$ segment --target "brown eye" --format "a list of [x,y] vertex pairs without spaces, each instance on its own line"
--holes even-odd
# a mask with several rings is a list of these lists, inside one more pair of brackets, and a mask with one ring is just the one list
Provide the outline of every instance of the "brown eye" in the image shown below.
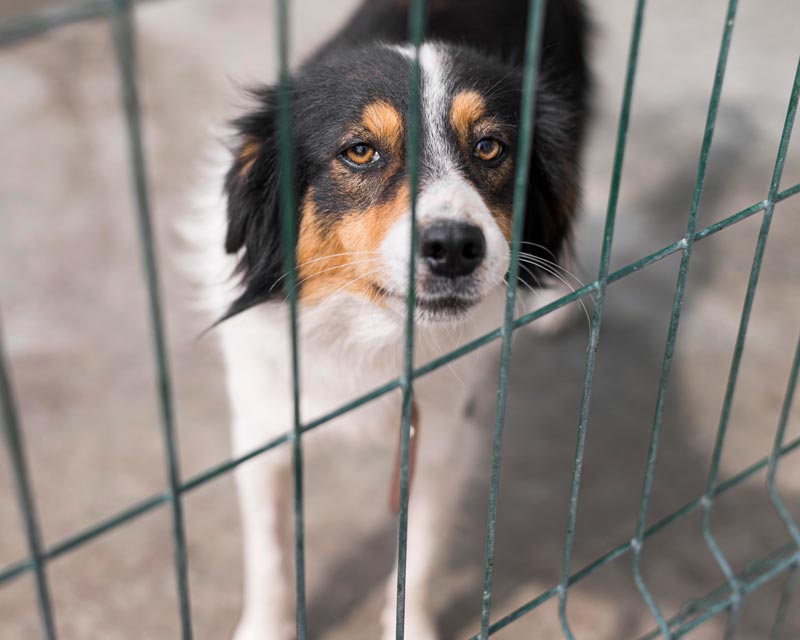
[[496,139],[492,138],[484,138],[477,142],[474,148],[474,155],[480,160],[484,162],[490,162],[498,160],[503,155],[504,147],[502,143]]
[[353,145],[344,150],[343,155],[350,163],[361,166],[369,164],[378,160],[380,156],[374,147],[364,143],[359,143],[354,145]]

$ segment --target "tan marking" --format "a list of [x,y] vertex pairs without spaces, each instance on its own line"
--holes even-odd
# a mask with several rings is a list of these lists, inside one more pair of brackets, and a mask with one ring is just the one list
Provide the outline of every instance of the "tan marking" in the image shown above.
[[402,117],[394,107],[383,101],[377,101],[367,105],[362,112],[361,121],[366,130],[370,132],[380,143],[392,149],[399,149],[402,143],[403,133]]
[[408,210],[409,196],[408,186],[403,184],[392,200],[366,209],[347,212],[323,228],[315,215],[312,191],[304,199],[297,249],[298,281],[302,281],[299,299],[308,304],[319,303],[334,293],[347,292],[354,293],[378,304],[382,303],[382,293],[373,285],[381,280],[379,256],[377,252],[386,234],[398,217]]
[[490,207],[490,211],[496,223],[507,242],[511,242],[512,228],[512,206],[498,205],[500,206]]
[[250,139],[244,143],[238,153],[237,160],[241,167],[238,173],[239,177],[243,178],[247,175],[257,159],[261,146],[261,142],[255,139]]
[[484,99],[477,91],[471,90],[459,92],[453,99],[450,112],[450,123],[462,147],[466,147],[472,137],[473,128],[476,124],[485,114],[486,105]]

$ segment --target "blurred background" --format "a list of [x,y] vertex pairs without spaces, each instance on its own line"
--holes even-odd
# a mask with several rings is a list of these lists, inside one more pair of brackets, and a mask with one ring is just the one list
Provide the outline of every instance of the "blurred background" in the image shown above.
[[[119,86],[107,22],[90,19],[0,49],[0,312],[43,535],[48,546],[164,488],[165,478]],[[139,4],[136,14],[146,157],[160,257],[182,475],[188,477],[229,458],[228,419],[220,362],[213,336],[200,337],[208,319],[191,311],[190,294],[173,259],[180,245],[173,225],[185,212],[213,129],[243,106],[242,86],[275,79],[276,59],[272,3],[253,0],[162,0]],[[617,268],[679,239],[684,234],[726,5],[725,0],[650,0],[647,9],[611,268]],[[496,618],[558,583],[588,328],[578,321],[568,332],[548,340],[521,334],[515,342],[499,510],[493,613]],[[572,566],[575,571],[633,535],[679,254],[609,286],[598,357]],[[696,244],[666,406],[649,523],[702,495],[761,216],[757,215]],[[311,638],[374,640],[385,580],[394,556],[394,526],[379,477],[387,476],[393,451],[363,452],[346,443],[334,459],[311,448],[307,465],[307,567]],[[794,0],[741,0],[697,228],[701,228],[766,198],[799,50],[800,5]],[[162,507],[48,564],[60,639],[178,638],[169,510]],[[800,195],[776,206],[723,456],[722,480],[769,453],[800,323]],[[197,639],[227,638],[235,625],[241,596],[238,517],[232,481],[227,475],[185,495],[193,621]],[[596,274],[634,0],[589,1],[595,23],[592,62],[596,79],[595,108],[585,160],[585,197],[576,253],[585,282]],[[434,606],[443,639],[465,638],[478,630],[490,444],[496,386],[494,364],[476,401],[487,447],[478,453],[460,517],[442,535],[451,540],[436,582]],[[703,541],[697,513],[650,538],[643,553],[644,577],[666,616],[723,581]],[[622,556],[570,590],[569,615],[576,637],[607,640],[636,637],[655,626],[632,580],[630,556]],[[712,527],[735,570],[788,542],[788,534],[768,502],[762,472],[714,502]],[[348,17],[357,0],[293,1],[293,56],[299,61]],[[32,575],[26,574],[0,586],[0,639],[29,639],[39,635]],[[25,557],[26,551],[7,455],[0,455],[0,569]],[[738,638],[767,638],[784,580],[781,576],[745,599]],[[561,637],[554,600],[494,636],[503,639]],[[794,454],[780,464],[779,487],[796,517],[800,516],[800,466]],[[57,3],[41,0],[3,0],[0,22]],[[783,189],[800,182],[800,135],[795,135],[784,174]],[[696,629],[691,638],[721,638],[723,616]],[[786,638],[800,638],[800,606],[794,604]],[[800,435],[799,401],[790,416],[787,441]]]

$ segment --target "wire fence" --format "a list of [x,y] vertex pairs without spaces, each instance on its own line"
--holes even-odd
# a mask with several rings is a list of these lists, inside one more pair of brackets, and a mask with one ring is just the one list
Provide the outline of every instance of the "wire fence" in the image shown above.
[[[743,598],[763,584],[784,573],[788,575],[775,617],[772,638],[781,638],[800,580],[800,529],[778,492],[776,478],[781,458],[800,448],[800,439],[784,440],[800,368],[800,337],[795,351],[772,449],[767,456],[724,481],[719,478],[720,461],[761,266],[776,204],[800,193],[800,184],[781,189],[781,179],[800,96],[800,58],[791,86],[788,108],[766,199],[698,230],[696,224],[736,17],[737,0],[728,0],[691,205],[683,238],[612,272],[609,268],[646,1],[636,0],[598,273],[594,281],[536,311],[514,318],[514,304],[533,130],[539,56],[545,0],[531,0],[521,110],[521,129],[515,181],[510,274],[502,326],[419,367],[413,361],[415,287],[408,288],[404,362],[402,375],[310,422],[301,421],[294,254],[286,252],[285,265],[290,307],[294,420],[289,431],[244,455],[229,460],[182,480],[177,460],[172,399],[144,160],[135,64],[135,41],[132,0],[90,0],[51,8],[0,25],[0,45],[8,45],[72,22],[101,17],[109,20],[127,125],[128,147],[148,305],[168,485],[162,491],[51,546],[43,547],[8,364],[0,350],[0,395],[3,407],[3,428],[28,548],[28,556],[0,570],[0,586],[30,571],[34,575],[43,638],[56,639],[56,628],[47,577],[47,563],[165,504],[171,511],[174,565],[182,638],[193,637],[182,504],[183,495],[280,445],[292,447],[295,582],[297,639],[306,639],[302,435],[397,388],[403,393],[401,432],[396,638],[404,638],[405,577],[409,484],[409,443],[413,381],[497,339],[502,343],[492,451],[480,631],[470,640],[483,640],[555,598],[564,638],[573,639],[567,608],[570,588],[608,563],[630,553],[634,581],[654,620],[654,630],[643,638],[679,638],[718,614],[727,613],[726,639],[734,635]],[[512,337],[515,330],[587,295],[595,299],[580,406],[560,581],[518,608],[492,621],[492,586],[498,490]],[[674,254],[681,256],[660,376],[636,526],[631,538],[575,572],[571,559],[597,350],[600,340],[606,289],[611,284]],[[648,527],[646,523],[667,391],[689,268],[696,243],[758,214],[761,221],[704,494]],[[644,541],[694,512],[700,512],[702,535],[725,580],[719,588],[688,603],[677,615],[667,618],[658,606],[640,570]],[[792,539],[790,543],[735,573],[715,537],[710,521],[715,499],[766,469],[766,492]],[[418,53],[411,62],[409,130],[407,151],[413,221],[415,217],[420,127],[420,84],[419,49],[424,37],[425,0],[410,0],[408,39]],[[288,0],[275,0],[279,57],[279,157],[283,167],[292,167],[289,126]],[[287,246],[293,246],[296,231],[290,171],[282,171],[280,188],[282,233]],[[414,282],[414,261],[410,261],[409,284]]]

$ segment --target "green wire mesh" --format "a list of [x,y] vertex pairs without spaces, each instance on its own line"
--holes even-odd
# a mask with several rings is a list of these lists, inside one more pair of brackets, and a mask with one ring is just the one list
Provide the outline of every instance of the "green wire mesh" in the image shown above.
[[[493,341],[502,340],[492,452],[480,629],[470,640],[484,640],[554,598],[564,638],[573,639],[567,609],[569,589],[610,562],[630,553],[634,581],[656,624],[643,638],[681,638],[713,616],[727,612],[726,638],[734,634],[742,599],[764,583],[786,574],[771,636],[780,639],[800,581],[800,529],[777,491],[776,478],[780,459],[800,448],[800,436],[786,443],[785,433],[800,374],[800,337],[797,343],[772,448],[769,455],[724,481],[719,481],[719,466],[760,270],[776,204],[800,193],[800,183],[781,190],[781,178],[800,97],[800,59],[796,71],[767,198],[698,231],[696,223],[735,21],[738,0],[728,2],[685,237],[610,273],[611,252],[646,0],[636,0],[598,275],[592,282],[538,310],[513,318],[530,150],[534,126],[533,111],[545,0],[530,0],[518,166],[515,181],[510,277],[502,326],[417,368],[413,361],[414,263],[410,266],[402,375],[310,422],[302,422],[300,403],[295,256],[289,251],[284,257],[290,308],[294,421],[291,430],[259,447],[182,481],[178,466],[171,391],[143,150],[136,79],[132,0],[87,0],[42,10],[0,25],[0,45],[15,43],[68,23],[99,17],[109,19],[127,126],[128,146],[153,349],[167,477],[167,488],[47,548],[42,543],[10,373],[0,342],[0,397],[3,409],[3,429],[28,547],[28,556],[0,570],[0,586],[28,572],[33,572],[43,638],[55,640],[56,627],[47,578],[46,564],[165,504],[171,511],[176,586],[182,638],[192,637],[182,496],[275,447],[289,445],[292,451],[296,620],[298,640],[306,639],[302,435],[383,395],[399,390],[402,394],[400,469],[400,508],[398,516],[396,639],[404,639],[405,577],[407,550],[409,447],[414,381]],[[491,623],[491,605],[497,499],[512,336],[515,330],[587,295],[595,300],[579,414],[560,581],[528,602]],[[634,538],[621,544],[573,573],[570,568],[591,393],[607,286],[679,252],[681,259],[664,353]],[[695,243],[763,212],[704,494],[646,528],[646,522],[666,396],[688,272]],[[665,618],[639,571],[645,541],[694,512],[700,512],[703,537],[725,580],[718,588],[686,604],[677,615]],[[715,539],[710,520],[714,500],[766,469],[766,493],[793,541],[735,574]],[[288,0],[275,0],[279,58],[279,134],[281,229],[284,246],[293,246],[295,236],[290,119]],[[409,15],[409,41],[416,52],[410,61],[408,163],[413,228],[416,211],[421,98],[419,49],[424,37],[425,0],[411,0]]]
[[[305,567],[303,507],[303,459],[302,455],[297,318],[297,279],[294,251],[285,251],[283,257],[285,275],[288,289],[292,378],[293,427],[290,438],[292,450],[292,476],[293,498],[296,624],[297,640],[306,640],[306,628]],[[293,189],[293,168],[289,74],[289,17],[287,0],[278,0],[276,4],[279,60],[279,70],[277,115],[279,174],[279,198],[282,247],[295,247],[296,228],[294,211],[295,207]]]

